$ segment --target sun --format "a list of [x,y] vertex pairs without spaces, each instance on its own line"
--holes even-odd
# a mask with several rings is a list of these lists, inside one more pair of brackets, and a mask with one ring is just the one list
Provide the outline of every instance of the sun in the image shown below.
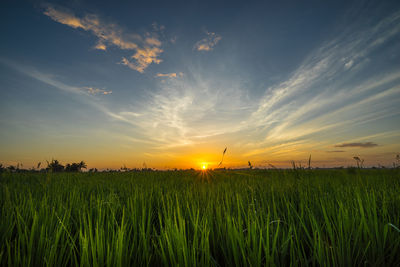
[[201,164],[201,168],[203,171],[207,170],[208,166],[207,163],[203,163]]

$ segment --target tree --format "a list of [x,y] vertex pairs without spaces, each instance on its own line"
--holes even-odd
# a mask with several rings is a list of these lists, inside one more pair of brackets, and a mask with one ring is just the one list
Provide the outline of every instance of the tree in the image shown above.
[[78,163],[79,171],[81,171],[81,169],[86,169],[87,167],[86,163],[83,161],[82,161]]
[[15,166],[11,165],[7,167],[8,171],[11,172],[15,172],[17,169]]
[[86,163],[83,161],[82,161],[78,163],[74,163],[70,164],[68,163],[65,168],[65,171],[68,172],[80,172],[82,168],[87,168]]
[[50,170],[52,172],[62,172],[64,170],[64,166],[60,164],[58,160],[51,159],[53,160],[49,163],[47,160],[47,170]]
[[66,164],[65,169],[66,172],[77,172],[79,171],[79,167],[77,163],[68,164],[70,163]]

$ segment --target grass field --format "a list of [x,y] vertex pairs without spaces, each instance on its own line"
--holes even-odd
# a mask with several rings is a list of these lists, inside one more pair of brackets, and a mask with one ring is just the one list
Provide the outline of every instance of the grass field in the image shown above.
[[4,266],[139,266],[147,265],[156,266],[280,266],[284,265],[325,266],[400,266],[400,174],[398,169],[344,170],[282,170],[218,171],[199,172],[195,171],[96,173],[0,173],[1,192],[0,197],[0,263]]

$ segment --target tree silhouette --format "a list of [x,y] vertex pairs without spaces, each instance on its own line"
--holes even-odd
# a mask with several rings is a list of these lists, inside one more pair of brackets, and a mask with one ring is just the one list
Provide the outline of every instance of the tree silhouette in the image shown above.
[[86,162],[82,161],[78,163],[74,163],[70,164],[68,163],[65,167],[65,171],[68,172],[80,172],[82,168],[87,168]]
[[17,169],[15,166],[11,165],[7,167],[8,171],[11,172],[15,172]]
[[81,171],[81,169],[86,169],[87,167],[86,163],[83,161],[82,161],[78,163],[79,171]]
[[52,172],[62,172],[64,170],[64,166],[60,164],[58,160],[54,160],[54,159],[50,162],[47,161],[47,170],[50,170]]

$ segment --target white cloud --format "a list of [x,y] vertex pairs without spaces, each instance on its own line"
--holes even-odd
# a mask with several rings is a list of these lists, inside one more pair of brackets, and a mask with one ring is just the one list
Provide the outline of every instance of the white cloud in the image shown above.
[[100,50],[106,51],[109,46],[115,46],[122,50],[135,50],[135,52],[130,58],[134,61],[132,62],[125,57],[122,60],[121,64],[128,66],[128,67],[141,73],[152,63],[157,64],[161,63],[163,61],[159,57],[162,52],[161,46],[162,44],[156,33],[148,33],[143,37],[137,34],[126,34],[121,28],[115,24],[105,22],[96,15],[89,14],[81,18],[76,16],[68,10],[50,6],[43,12],[53,20],[76,29],[81,29],[90,32],[98,38],[98,40],[94,48]]
[[159,83],[159,90],[155,93],[150,94],[147,101],[141,105],[136,107],[140,112],[141,116],[128,116],[129,112],[136,112],[134,111],[126,111],[118,113],[128,119],[142,131],[146,136],[151,137],[155,143],[157,148],[164,149],[179,146],[184,146],[198,143],[207,138],[232,132],[241,127],[237,120],[245,120],[246,112],[244,112],[249,105],[245,90],[240,85],[233,81],[227,80],[217,86],[214,82],[196,73],[183,77],[181,73],[163,74],[158,73],[158,77],[170,77],[181,76],[183,79],[169,79]]
[[[277,142],[306,138],[311,135],[324,133],[326,138],[335,133],[349,129],[354,129],[356,125],[391,116],[397,112],[393,108],[400,95],[400,87],[392,85],[400,83],[400,72],[384,73],[377,71],[366,79],[360,79],[360,75],[372,62],[369,58],[379,46],[388,43],[395,34],[400,34],[400,13],[398,12],[369,27],[362,25],[348,25],[348,29],[340,34],[333,40],[327,42],[310,54],[295,72],[286,80],[269,88],[259,103],[258,107],[247,123],[248,127],[261,127],[264,138],[253,146],[267,146]],[[346,71],[352,67],[352,72]]]
[[206,32],[207,35],[208,36],[203,39],[199,41],[194,45],[194,49],[198,51],[211,51],[217,44],[222,38],[221,36],[213,32]]
[[348,69],[352,67],[354,63],[354,60],[351,60],[346,63],[345,64],[345,69]]
[[[374,63],[372,55],[383,45],[392,45],[389,41],[400,32],[400,21],[399,12],[370,27],[363,25],[348,25],[349,29],[340,33],[332,40],[323,44],[311,53],[288,78],[268,88],[260,100],[248,99],[245,87],[223,78],[213,78],[201,76],[199,70],[185,73],[184,79],[161,79],[157,93],[151,93],[147,100],[131,108],[127,108],[117,112],[101,107],[104,112],[113,118],[138,128],[146,140],[158,148],[198,144],[204,140],[217,139],[222,134],[224,141],[229,138],[236,139],[233,143],[246,149],[246,156],[268,153],[280,153],[281,148],[296,149],[296,145],[317,144],[322,146],[332,138],[345,134],[347,129],[353,130],[356,125],[398,114],[399,110],[395,107],[399,100],[400,90],[398,86],[400,79],[400,72],[377,71],[366,78],[364,71]],[[136,49],[134,56],[121,59],[123,64],[142,73],[152,63],[159,64],[159,57],[162,51],[157,42],[147,37],[135,42],[152,46],[161,50]],[[194,48],[200,51],[210,51],[222,38],[214,33],[208,33],[206,38],[197,43]],[[75,28],[83,28],[87,24],[66,17],[64,22]],[[381,129],[372,129],[364,132],[352,132],[360,141],[363,135],[370,135]],[[110,41],[99,37],[99,49],[118,42]],[[176,78],[180,73],[157,73],[156,77]],[[129,42],[122,38],[125,48]],[[67,90],[77,90],[68,86]]]

